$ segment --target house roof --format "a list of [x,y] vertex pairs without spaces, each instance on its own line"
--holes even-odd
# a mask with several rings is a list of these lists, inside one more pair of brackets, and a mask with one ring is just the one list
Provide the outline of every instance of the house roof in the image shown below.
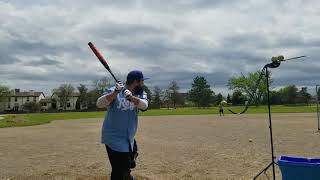
[[71,94],[71,96],[76,97],[80,96],[80,93],[76,92],[75,92]]
[[43,92],[32,92],[28,91],[30,92],[17,92],[11,95],[11,97],[39,97],[42,93],[44,96]]
[[40,102],[41,103],[51,103],[52,101],[52,99],[50,98],[43,98],[45,99],[41,99]]

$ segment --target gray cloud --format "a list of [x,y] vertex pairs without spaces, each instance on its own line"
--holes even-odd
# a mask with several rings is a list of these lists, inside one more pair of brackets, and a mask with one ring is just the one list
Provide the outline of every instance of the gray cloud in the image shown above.
[[166,0],[162,1],[152,0],[145,0],[143,4],[145,7],[150,8],[154,10],[169,11],[176,11],[188,13],[188,11],[201,10],[208,10],[217,9],[226,6],[236,6],[241,3],[241,1],[231,0],[178,0],[174,1]]
[[39,60],[33,60],[29,62],[25,63],[26,65],[37,66],[49,65],[50,66],[57,66],[61,64],[62,64],[62,63],[56,60],[52,59],[50,59],[45,57]]
[[66,82],[73,83],[81,81],[90,81],[94,80],[99,79],[102,77],[94,74],[84,74],[80,72],[76,73],[69,73],[67,72],[59,74],[51,74],[53,73],[45,74],[40,74],[36,75],[33,73],[24,72],[20,72],[20,73],[11,74],[11,78],[14,79],[24,80],[31,81],[57,81],[62,80],[59,82]]
[[226,90],[226,83],[230,77],[239,75],[260,69],[266,64],[273,55],[282,54],[286,57],[305,55],[310,56],[304,61],[297,61],[284,64],[278,69],[273,70],[274,86],[283,86],[289,84],[306,85],[310,86],[315,83],[320,84],[319,69],[320,65],[319,58],[320,40],[316,33],[320,27],[316,22],[318,15],[317,5],[318,1],[303,2],[255,1],[190,0],[164,1],[147,0],[137,1],[113,1],[109,0],[75,1],[66,1],[32,0],[27,2],[14,0],[0,2],[0,21],[5,23],[0,24],[0,82],[4,82],[12,87],[29,88],[38,88],[48,92],[61,83],[90,84],[92,80],[109,75],[93,55],[87,45],[87,41],[93,41],[108,60],[115,74],[124,80],[127,72],[133,69],[141,69],[151,80],[145,83],[151,86],[157,85],[165,89],[171,80],[176,80],[183,90],[190,88],[192,80],[195,76],[200,75],[206,77],[211,86],[220,90]]
[[18,63],[19,61],[19,60],[13,57],[7,56],[9,55],[3,54],[1,52],[0,57],[0,63],[1,65],[10,64]]

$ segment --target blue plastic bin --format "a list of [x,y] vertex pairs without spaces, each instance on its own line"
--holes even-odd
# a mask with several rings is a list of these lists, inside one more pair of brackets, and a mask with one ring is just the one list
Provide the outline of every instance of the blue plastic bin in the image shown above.
[[280,168],[282,175],[282,179],[285,180],[320,180],[320,159],[318,158],[310,158],[296,157],[280,156],[278,160],[278,164]]

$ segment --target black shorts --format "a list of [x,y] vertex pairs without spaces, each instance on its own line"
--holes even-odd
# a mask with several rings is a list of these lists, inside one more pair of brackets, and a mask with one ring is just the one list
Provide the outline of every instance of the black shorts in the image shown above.
[[218,111],[223,113],[224,111],[225,110],[221,109]]

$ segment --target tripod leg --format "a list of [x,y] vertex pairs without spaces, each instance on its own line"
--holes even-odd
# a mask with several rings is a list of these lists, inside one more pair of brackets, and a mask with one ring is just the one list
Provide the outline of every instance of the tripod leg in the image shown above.
[[260,176],[260,175],[268,170],[268,168],[270,168],[273,164],[273,162],[272,162],[258,174],[254,177],[254,180],[256,180],[256,178]]

